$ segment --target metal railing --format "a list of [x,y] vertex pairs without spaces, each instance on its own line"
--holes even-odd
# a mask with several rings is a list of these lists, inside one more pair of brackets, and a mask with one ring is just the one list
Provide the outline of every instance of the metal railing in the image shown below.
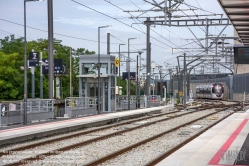
[[[151,107],[160,106],[161,104],[161,96],[159,95],[141,96],[140,97],[140,101],[138,106],[138,103],[137,96],[133,95],[134,96],[130,96],[130,109],[138,109],[142,108]],[[116,99],[117,106],[117,110],[127,110],[128,108],[128,96],[117,96]]]
[[[28,122],[36,120],[45,120],[50,118],[54,118],[54,100],[48,99],[28,99],[27,104],[27,116]],[[23,100],[19,100],[21,101],[4,101],[0,103],[0,125],[5,124],[15,124],[22,123],[24,114],[23,116],[24,107]]]
[[77,108],[85,108],[96,107],[97,99],[98,98],[86,97],[69,97],[65,99],[65,108],[69,106]]
[[69,97],[65,99],[65,114],[66,114],[70,117],[74,117],[80,115],[82,115],[95,114],[97,109],[97,100],[96,98],[88,97]]
[[[54,100],[48,99],[28,99],[27,106],[27,113],[40,112],[46,112],[53,111],[54,109]],[[12,113],[13,112],[21,112],[24,110],[24,106],[23,101],[4,101],[0,103],[1,115],[4,116]]]

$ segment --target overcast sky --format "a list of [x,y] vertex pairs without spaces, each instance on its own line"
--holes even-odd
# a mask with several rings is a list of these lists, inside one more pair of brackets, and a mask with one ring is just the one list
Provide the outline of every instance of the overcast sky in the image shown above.
[[[73,1],[69,0],[53,0],[54,37],[63,41],[62,44],[76,48],[85,48],[91,51],[97,52],[98,48],[97,39],[98,41],[98,27],[105,25],[112,25],[112,27],[101,29],[101,41],[106,42],[108,31],[113,37],[111,37],[111,52],[118,51],[118,44],[123,42],[127,43],[128,38],[139,37],[140,39],[130,41],[131,45],[131,50],[137,50],[146,48],[146,27],[142,24],[131,24],[143,22],[146,18],[134,19],[130,19],[131,14],[122,11],[127,10],[133,11],[140,9],[144,10],[152,8],[152,5],[142,0],[77,0]],[[165,63],[169,63],[172,67],[177,65],[176,56],[183,54],[184,50],[178,49],[172,55],[172,48],[201,48],[196,44],[184,45],[193,42],[194,37],[187,27],[179,27],[157,26],[151,28],[152,60],[165,68]],[[14,34],[19,37],[24,35],[23,21],[24,17],[24,9],[23,0],[0,0],[0,39],[10,34]],[[26,2],[27,20],[27,26],[40,29],[45,31],[40,31],[35,29],[27,28],[27,41],[36,40],[39,38],[47,38],[48,33],[46,32],[48,28],[47,17],[47,0],[40,2]],[[189,15],[209,15],[214,13],[219,14],[224,14],[224,12],[216,0],[185,0],[184,2],[196,8],[201,8],[207,11],[199,10],[174,12],[173,15],[180,15],[184,16]],[[205,38],[204,27],[190,27],[198,38]],[[217,36],[224,26],[217,26],[215,27],[209,27],[209,34]],[[150,12],[141,16],[145,17],[152,16],[162,16],[163,12]],[[230,26],[222,33],[228,36],[233,36],[233,27]],[[106,53],[106,44],[101,42],[101,53]],[[199,16],[199,18],[221,18],[220,16]],[[181,4],[178,9],[188,9],[191,7]],[[188,49],[187,55],[199,53]],[[198,17],[183,17],[180,19],[195,19]],[[127,46],[121,46],[121,51],[127,51]],[[141,13],[136,12],[132,12],[132,16],[137,16]],[[134,60],[137,54],[131,54],[131,56]],[[141,55],[146,58],[146,52]],[[158,3],[162,1],[156,0]],[[227,17],[223,15],[223,19]],[[61,36],[66,35],[71,37]],[[152,0],[147,0],[151,2]]]

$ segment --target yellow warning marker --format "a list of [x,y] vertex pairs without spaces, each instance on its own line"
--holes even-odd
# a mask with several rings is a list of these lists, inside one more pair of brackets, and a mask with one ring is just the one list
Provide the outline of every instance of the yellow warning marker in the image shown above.
[[175,114],[171,114],[167,115],[167,117],[173,117],[177,115]]
[[218,116],[213,116],[208,119],[210,120],[217,120],[218,118]]
[[120,66],[120,62],[119,58],[115,58],[115,65],[116,67]]

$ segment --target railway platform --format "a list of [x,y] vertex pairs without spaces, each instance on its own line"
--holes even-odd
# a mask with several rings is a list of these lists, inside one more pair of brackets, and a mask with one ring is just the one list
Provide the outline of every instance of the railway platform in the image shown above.
[[163,160],[156,166],[194,166],[202,166],[206,165],[210,166],[227,165],[249,165],[249,110],[242,113],[235,113],[211,128],[184,146],[179,149]]
[[50,122],[48,121],[42,123],[36,124],[35,123],[24,126],[22,125],[3,128],[0,131],[0,145],[17,142],[29,140],[35,138],[43,137],[56,134],[75,130],[86,127],[90,127],[99,125],[103,125],[115,120],[120,119],[118,120],[126,119],[130,117],[138,116],[144,114],[155,112],[161,112],[171,110],[173,110],[175,106],[169,105],[165,106],[163,106],[147,108],[135,110],[133,110],[103,114],[96,115],[84,117],[69,119],[62,120],[62,119],[55,121]]

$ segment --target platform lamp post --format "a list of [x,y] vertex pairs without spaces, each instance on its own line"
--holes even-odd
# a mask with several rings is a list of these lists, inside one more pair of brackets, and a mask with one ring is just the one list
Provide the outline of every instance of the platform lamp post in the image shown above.
[[[120,88],[120,57],[121,59],[120,50],[120,46],[123,45],[127,45],[125,44],[119,44],[119,81],[118,85]],[[119,89],[118,90],[119,92]]]
[[24,0],[24,111],[23,124],[26,125],[27,123],[27,94],[28,96],[27,91],[27,62],[26,47],[26,2],[29,2],[34,1],[32,2],[39,1],[45,1],[43,0]]
[[156,66],[156,63],[154,62],[151,63],[151,67],[153,70],[153,97],[154,95],[154,88],[155,80],[154,82],[155,78],[154,70]]
[[98,104],[98,114],[100,114],[100,96],[101,98],[100,93],[100,29],[103,28],[111,27],[111,25],[105,25],[107,26],[102,26],[98,27],[98,66],[97,64],[98,68],[98,100],[97,98]]
[[130,40],[136,39],[140,39],[138,38],[128,38],[128,110],[130,110],[130,53],[129,44]]

